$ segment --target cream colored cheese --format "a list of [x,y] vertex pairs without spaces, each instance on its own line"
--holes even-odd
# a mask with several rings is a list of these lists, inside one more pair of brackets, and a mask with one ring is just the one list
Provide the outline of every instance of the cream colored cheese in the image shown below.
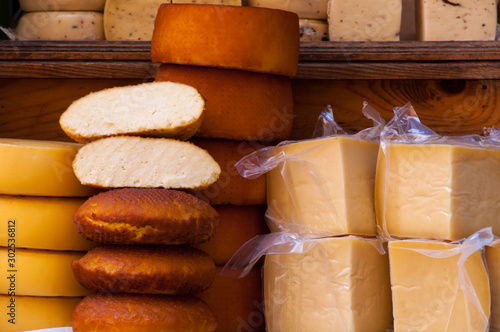
[[340,234],[349,234],[375,236],[376,232],[374,204],[374,186],[376,163],[378,151],[378,143],[370,142],[344,136],[333,137],[301,141],[282,146],[278,150],[285,152],[288,156],[300,158],[301,161],[287,160],[266,174],[267,178],[267,198],[269,206],[273,206],[286,215],[281,215],[285,222],[292,222]]
[[19,0],[19,4],[21,9],[26,12],[51,11],[103,11],[105,0]]
[[313,332],[326,331],[365,332],[386,332],[391,320],[391,300],[388,259],[387,255],[381,255],[371,243],[352,236],[336,238],[326,238],[318,240],[314,248],[305,253],[295,253],[266,255],[263,278],[266,322],[269,332],[286,332],[290,331]]
[[402,0],[385,0],[377,1],[355,0],[348,1],[342,0],[330,0],[328,16],[329,28],[329,37],[331,41],[396,41],[400,40],[400,29],[402,13]]
[[328,22],[324,20],[306,19],[299,19],[300,35],[300,41],[328,41]]
[[497,0],[416,0],[416,19],[417,39],[425,41],[466,40],[495,40],[497,21]]
[[385,154],[380,151],[378,162],[376,184],[376,207],[379,227],[393,237],[456,240],[467,237],[483,228],[491,226],[494,234],[500,234],[500,200],[500,150],[495,150],[443,144],[439,145],[389,144]]
[[328,4],[329,0],[247,0],[247,5],[254,7],[261,7],[277,9],[293,12],[297,14],[299,18],[318,19],[323,20],[327,19],[327,12]]

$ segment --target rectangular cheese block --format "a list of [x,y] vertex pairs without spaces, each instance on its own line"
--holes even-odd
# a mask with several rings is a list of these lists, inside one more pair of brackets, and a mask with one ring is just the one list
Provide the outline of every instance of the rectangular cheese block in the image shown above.
[[365,240],[352,236],[334,238],[325,238],[318,240],[312,249],[304,253],[293,253],[266,255],[263,276],[264,298],[267,328],[269,332],[307,331],[314,332],[318,331],[373,332],[385,332],[391,323],[391,298],[388,259],[387,254],[381,255],[373,244]]
[[258,7],[270,8],[288,11],[296,13],[301,19],[313,19],[326,20],[328,16],[327,12],[329,0],[247,0],[246,3],[247,6]]
[[491,305],[490,332],[500,332],[500,240],[496,239],[498,240],[495,241],[485,248],[485,257],[487,265],[489,277],[491,293]]
[[326,20],[304,19],[299,19],[300,41],[329,41],[328,34],[328,23]]
[[457,263],[460,257],[460,253],[449,257],[434,257],[430,255],[445,255],[447,251],[456,250],[458,245],[441,242],[421,241],[414,241],[390,241],[388,245],[395,331],[420,331],[424,332],[437,331],[485,331],[490,317],[490,292],[488,276],[479,250],[471,254],[465,261],[463,266],[470,280],[470,287],[473,296],[477,296],[478,308],[466,298],[459,281],[459,267]]
[[374,202],[374,186],[376,163],[379,145],[374,142],[365,141],[345,136],[327,137],[296,142],[278,147],[278,152],[284,152],[290,159],[297,158],[299,160],[290,160],[283,162],[267,173],[267,198],[269,208],[278,211],[279,215],[284,221],[324,230],[338,234],[349,234],[373,236],[376,234]]
[[417,39],[424,41],[440,41],[463,40],[495,40],[497,21],[497,0],[452,0],[448,1],[442,0],[416,0],[416,23]]
[[500,150],[487,149],[445,144],[395,144],[388,144],[385,153],[381,151],[378,160],[376,186],[376,209],[380,229],[394,237],[451,240],[456,240],[467,237],[479,230],[491,226],[494,234],[500,234],[500,200]]
[[402,9],[402,0],[383,0],[377,1],[355,0],[348,1],[342,0],[331,0],[329,6],[328,18],[329,26],[329,37],[331,41],[400,41],[400,36]]

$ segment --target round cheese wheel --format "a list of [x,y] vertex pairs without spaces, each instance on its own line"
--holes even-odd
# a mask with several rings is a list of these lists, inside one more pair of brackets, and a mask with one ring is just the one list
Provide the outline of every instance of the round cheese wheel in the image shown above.
[[211,67],[167,64],[162,64],[159,68],[155,77],[155,81],[169,81],[182,83],[195,87],[206,100],[204,116],[201,126],[195,136],[199,137],[254,141],[282,141],[290,138],[293,124],[294,108],[291,79],[283,76],[251,72],[240,70],[216,68]]
[[295,76],[298,64],[299,44],[299,26],[297,14],[274,9],[238,6],[183,4],[162,4],[157,13],[151,44],[151,54],[153,62],[222,67],[282,75],[291,77]]
[[19,4],[21,9],[26,12],[49,11],[103,11],[104,5],[106,0],[19,0]]

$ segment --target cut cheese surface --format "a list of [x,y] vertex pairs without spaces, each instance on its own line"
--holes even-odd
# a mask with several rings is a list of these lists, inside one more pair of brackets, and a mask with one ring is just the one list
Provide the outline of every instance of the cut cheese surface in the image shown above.
[[137,40],[150,41],[152,37],[156,15],[161,4],[166,3],[171,3],[171,0],[107,0],[104,9],[104,32],[106,40]]
[[53,11],[93,11],[102,12],[104,7],[105,0],[43,0],[19,0],[19,4],[22,10],[26,12]]
[[71,315],[73,310],[84,297],[44,297],[18,296],[0,295],[0,306],[4,309],[6,314],[0,322],[0,330],[3,332],[18,332],[71,326]]
[[312,249],[304,253],[275,254],[266,256],[264,267],[264,299],[268,332],[285,331],[348,331],[353,332],[380,331],[386,332],[391,320],[391,300],[388,259],[387,255],[381,255],[372,243],[352,236],[336,238],[326,238],[319,240]]
[[500,240],[496,240],[485,248],[485,256],[488,270],[491,293],[491,305],[490,332],[500,332]]
[[328,23],[326,20],[304,19],[299,19],[300,33],[300,41],[325,41],[329,40],[328,35]]
[[340,0],[331,0],[329,6],[328,18],[329,26],[329,37],[331,41],[396,41],[400,40],[400,29],[402,13],[402,0],[387,0],[377,1],[355,0],[348,1]]
[[86,252],[54,251],[27,249],[20,249],[16,248],[14,253],[12,246],[0,248],[0,269],[5,272],[6,277],[0,279],[0,294],[9,294],[32,296],[53,296],[74,297],[85,296],[91,292],[79,284],[73,274],[71,267],[73,260],[83,257]]
[[281,146],[278,150],[284,152],[288,156],[301,159],[299,161],[291,160],[283,162],[277,167],[267,173],[267,198],[268,204],[276,209],[285,222],[291,222],[340,234],[349,234],[375,236],[376,230],[374,203],[374,192],[375,170],[378,151],[378,143],[370,142],[342,136],[301,141]]
[[41,11],[39,12],[29,12],[22,15],[16,28],[16,32],[18,40],[58,40],[81,41],[89,41],[104,40],[103,15],[101,12],[87,11]]
[[293,12],[297,14],[299,18],[316,19],[327,19],[327,12],[328,4],[329,0],[247,0],[247,5],[255,7],[262,7],[278,9]]
[[491,226],[494,234],[500,234],[500,203],[497,198],[500,194],[500,150],[487,149],[443,144],[430,145],[396,144],[389,144],[384,152],[379,153],[376,184],[376,208],[380,231],[394,237],[451,240],[456,240],[467,237],[483,228]]
[[394,326],[395,331],[485,331],[490,315],[490,290],[487,273],[479,250],[473,253],[465,260],[464,268],[470,279],[470,285],[467,285],[477,298],[479,308],[467,299],[464,294],[459,279],[459,272],[458,261],[461,255],[456,255],[449,257],[431,257],[417,250],[429,250],[438,255],[443,253],[447,250],[453,250],[457,245],[439,242],[421,241],[389,241],[389,253],[393,304]]
[[73,171],[72,164],[74,157],[82,145],[75,143],[16,139],[0,139],[0,154],[3,160],[0,170],[0,193],[14,195],[45,196],[76,197],[86,197],[98,193],[96,189],[82,185],[76,177]]
[[416,0],[416,28],[418,40],[429,41],[470,40],[495,40],[497,22],[497,0],[469,0],[453,1],[431,0]]
[[81,205],[85,202],[86,198],[68,198],[0,195],[0,225],[2,225],[0,231],[0,246],[6,247],[11,243],[15,243],[16,247],[21,248],[59,250],[67,250],[82,251],[87,250],[95,246],[95,244],[85,239],[77,232],[72,219],[73,215]]

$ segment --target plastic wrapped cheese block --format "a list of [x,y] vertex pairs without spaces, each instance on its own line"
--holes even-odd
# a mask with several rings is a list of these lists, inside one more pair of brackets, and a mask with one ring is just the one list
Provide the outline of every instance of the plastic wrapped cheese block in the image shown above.
[[384,332],[389,328],[391,320],[391,298],[388,259],[387,254],[381,254],[372,240],[358,238],[353,236],[309,240],[312,248],[301,253],[288,253],[267,255],[265,260],[263,278],[264,298],[267,330],[271,332],[302,331],[345,331],[354,332],[377,331]]
[[0,195],[0,225],[2,225],[0,231],[0,245],[5,247],[14,242],[17,248],[84,251],[94,247],[96,244],[85,239],[77,231],[73,222],[73,215],[81,205],[85,202],[85,198],[70,198],[48,197],[24,196]]
[[422,240],[390,241],[388,245],[390,263],[393,303],[394,331],[487,331],[488,322],[490,315],[490,290],[487,272],[482,258],[481,249],[492,239],[487,236],[485,242],[481,235],[461,244],[455,243],[434,242]]
[[86,11],[43,11],[39,12],[30,12],[22,15],[16,28],[16,35],[18,40],[52,40],[89,41],[104,40],[103,15],[101,12]]
[[103,11],[105,0],[39,0],[19,0],[19,4],[21,9],[26,12],[51,11]]
[[313,19],[326,19],[327,17],[328,0],[247,0],[246,5],[256,7],[263,7],[270,8],[279,9],[296,13],[300,18]]
[[16,332],[63,327],[67,327],[71,326],[71,315],[74,308],[84,297],[44,297],[18,296],[0,295],[0,305],[5,311],[6,315],[0,322],[0,330],[3,332]]
[[309,19],[299,19],[300,33],[300,41],[325,41],[329,40],[328,35],[328,21]]
[[450,1],[436,1],[416,0],[416,28],[418,40],[431,41],[466,40],[494,40],[496,35],[497,23],[497,0],[472,0]]
[[355,0],[348,1],[340,0],[331,0],[329,6],[328,18],[329,26],[329,37],[331,41],[396,41],[400,40],[400,29],[402,13],[402,0],[387,0],[377,1]]
[[[494,139],[490,139],[491,145],[480,144],[481,137],[444,137],[437,135],[421,124],[416,116],[409,113],[411,106],[406,106],[398,110],[394,118],[388,125],[387,136],[382,137],[377,169],[376,186],[376,208],[380,231],[389,237],[455,240],[467,237],[485,227],[492,227],[494,234],[500,234],[500,205],[497,200],[500,193],[500,151],[498,143]],[[396,127],[402,130],[397,132]]]
[[488,270],[491,293],[491,305],[490,332],[500,332],[500,240],[497,239],[486,247],[485,252],[485,256]]

